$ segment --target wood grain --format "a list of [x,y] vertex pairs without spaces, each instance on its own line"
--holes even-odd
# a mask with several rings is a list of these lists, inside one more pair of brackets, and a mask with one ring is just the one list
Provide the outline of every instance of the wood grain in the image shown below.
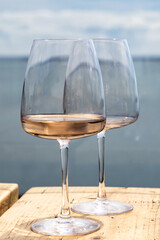
[[14,204],[18,199],[18,185],[16,184],[4,183],[0,183],[0,216]]
[[[34,233],[30,230],[30,225],[37,220],[56,216],[59,212],[61,199],[61,187],[41,187],[39,188],[32,188],[25,194],[6,212],[0,217],[0,239],[9,240],[27,240],[46,239],[73,240],[71,239],[84,240],[160,240],[160,189],[138,188],[107,188],[108,198],[113,200],[117,200],[133,204],[134,210],[126,214],[107,216],[82,216],[98,220],[102,223],[101,229],[94,233],[79,237],[52,237],[41,235]],[[71,203],[89,200],[95,198],[97,194],[97,187],[70,187],[70,201]],[[81,215],[73,213],[74,216],[81,216]]]

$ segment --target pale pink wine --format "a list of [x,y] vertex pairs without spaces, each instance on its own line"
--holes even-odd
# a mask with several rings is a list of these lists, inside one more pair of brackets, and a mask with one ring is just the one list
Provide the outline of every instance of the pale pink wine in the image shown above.
[[106,120],[103,115],[89,114],[81,114],[55,115],[49,114],[51,115],[47,115],[43,114],[45,115],[30,115],[22,116],[22,126],[25,131],[30,134],[36,136],[44,138],[53,139],[70,139],[83,137],[95,134],[103,130],[104,126],[105,126]]
[[135,120],[136,122],[137,117],[133,117],[119,116],[108,116],[107,118],[106,116],[106,121],[105,130],[111,129],[113,128],[117,128],[133,123]]

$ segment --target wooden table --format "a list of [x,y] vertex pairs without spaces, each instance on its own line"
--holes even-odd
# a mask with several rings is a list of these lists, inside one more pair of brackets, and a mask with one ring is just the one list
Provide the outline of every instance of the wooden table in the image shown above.
[[[134,205],[134,210],[126,214],[107,216],[93,216],[89,218],[98,219],[102,224],[101,229],[94,233],[79,237],[50,237],[41,235],[34,233],[30,230],[30,225],[38,219],[53,217],[59,213],[61,198],[61,187],[42,187],[38,188],[32,188],[25,194],[6,212],[0,217],[0,240],[26,240],[47,239],[70,240],[75,239],[82,240],[160,240],[160,189],[142,188],[107,188],[108,196],[109,199],[122,201],[130,203]],[[70,187],[70,203],[94,199],[97,193],[97,187]],[[73,213],[73,215],[79,215],[74,213]]]
[[0,183],[0,216],[14,204],[18,199],[18,185],[13,183]]

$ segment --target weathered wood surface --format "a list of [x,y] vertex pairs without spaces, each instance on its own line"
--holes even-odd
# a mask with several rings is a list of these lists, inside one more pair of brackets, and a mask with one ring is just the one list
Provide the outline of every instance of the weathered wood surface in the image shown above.
[[[0,217],[0,240],[25,240],[48,239],[63,240],[61,239],[70,240],[74,239],[83,240],[160,240],[160,189],[138,188],[107,188],[108,196],[109,199],[127,202],[133,204],[134,210],[126,214],[107,216],[86,216],[97,220],[102,223],[101,229],[94,233],[79,237],[53,237],[45,236],[34,233],[30,230],[30,225],[37,220],[50,217],[53,217],[59,213],[61,200],[61,188],[57,187],[42,187],[38,188],[32,188],[25,194],[6,212]],[[96,197],[97,191],[97,187],[70,187],[70,201],[71,203],[93,199]],[[73,215],[81,215],[73,213]]]
[[18,186],[17,184],[7,183],[0,183],[0,216],[14,204],[18,199]]

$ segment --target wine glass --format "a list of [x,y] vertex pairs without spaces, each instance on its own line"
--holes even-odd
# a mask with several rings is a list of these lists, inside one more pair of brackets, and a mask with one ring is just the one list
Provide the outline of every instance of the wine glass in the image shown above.
[[67,236],[68,235],[83,235],[95,231],[100,228],[100,224],[96,221],[91,219],[72,217],[69,204],[68,185],[68,151],[70,139],[84,137],[92,135],[102,131],[105,125],[105,111],[104,107],[105,103],[104,98],[103,82],[101,77],[101,73],[98,61],[92,40],[88,39],[76,39],[72,40],[66,39],[58,40],[54,39],[48,40],[43,39],[41,40],[34,40],[30,54],[26,70],[22,96],[21,109],[21,121],[23,129],[28,133],[34,136],[50,139],[57,139],[60,145],[62,174],[62,204],[59,216],[55,218],[40,220],[32,224],[31,229],[35,232],[47,235]]
[[129,204],[116,201],[112,201],[107,199],[105,188],[104,160],[105,144],[105,134],[107,130],[116,128],[124,126],[132,123],[136,121],[138,117],[139,111],[139,106],[137,89],[136,78],[133,64],[127,42],[125,39],[120,40],[112,39],[95,39],[93,40],[99,61],[100,64],[103,81],[105,95],[106,109],[106,123],[105,127],[103,131],[97,134],[98,142],[98,150],[99,172],[99,186],[98,195],[96,200],[87,202],[77,203],[72,206],[72,210],[79,213],[94,215],[99,215],[118,214],[130,211],[133,209],[133,206]]

